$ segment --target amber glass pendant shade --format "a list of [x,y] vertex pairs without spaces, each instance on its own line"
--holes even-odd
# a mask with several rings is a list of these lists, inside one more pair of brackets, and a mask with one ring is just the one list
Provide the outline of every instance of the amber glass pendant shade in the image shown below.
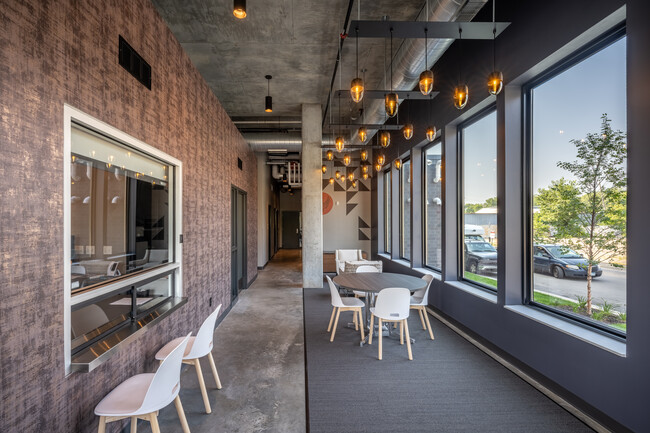
[[358,181],[354,180],[352,182],[352,187],[355,188],[357,187],[357,182]]
[[326,173],[327,172],[327,168],[326,165],[322,165],[322,173]]
[[239,19],[243,19],[247,16],[246,9],[246,0],[234,0],[233,13],[234,16]]
[[366,141],[367,137],[367,128],[365,127],[360,127],[358,131],[358,136],[359,140],[363,143]]
[[365,165],[365,164],[361,166],[361,169],[362,173],[368,173],[368,165]]
[[360,157],[362,161],[366,161],[368,157],[368,151],[364,149],[363,148],[360,152]]
[[333,155],[334,155],[332,151],[330,150],[328,150],[326,154],[327,160],[332,161],[333,159]]
[[337,170],[335,173],[335,177],[336,179],[340,179],[341,175],[341,172]]
[[335,141],[335,147],[338,152],[342,151],[344,147],[344,140],[342,136],[338,136]]
[[382,168],[382,164],[378,163],[375,164],[375,169],[377,172],[381,171]]
[[407,123],[402,130],[404,138],[407,140],[409,140],[413,137],[414,129],[413,125],[409,123]]
[[491,95],[498,95],[503,87],[503,74],[499,71],[493,71],[488,77],[488,90]]
[[394,167],[396,170],[400,170],[402,164],[400,159],[396,159],[394,162]]
[[468,101],[468,85],[457,85],[454,90],[454,106],[458,109],[463,109],[466,105]]
[[398,110],[399,103],[398,98],[399,100],[397,93],[388,93],[385,97],[385,110],[388,117],[393,117],[397,114]]
[[384,130],[380,132],[380,143],[383,148],[385,148],[389,146],[391,141],[390,133],[389,132]]
[[363,173],[362,176],[363,180],[367,180],[369,178],[369,174],[367,173]]
[[335,182],[335,179],[332,177],[329,178],[329,183],[332,184]]
[[354,179],[354,173],[352,172],[348,174],[348,179],[351,181],[355,180]]
[[379,155],[377,158],[377,163],[381,165],[382,167],[385,163],[385,156],[383,155]]
[[352,100],[356,103],[360,102],[363,98],[364,92],[364,83],[361,78],[357,77],[351,81],[350,90]]
[[435,138],[437,131],[435,126],[429,126],[426,130],[426,137],[429,142],[433,141]]
[[346,167],[347,166],[350,164],[351,160],[351,158],[349,154],[345,154],[343,158],[343,163]]
[[420,92],[424,95],[429,95],[433,89],[434,79],[433,72],[430,70],[426,70],[420,73],[419,80],[419,88]]

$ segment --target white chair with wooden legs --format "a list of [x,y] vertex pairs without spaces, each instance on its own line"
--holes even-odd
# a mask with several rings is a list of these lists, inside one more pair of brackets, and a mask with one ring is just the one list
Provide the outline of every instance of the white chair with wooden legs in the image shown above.
[[382,328],[383,322],[391,322],[400,324],[400,344],[404,344],[404,331],[406,335],[407,352],[409,360],[413,360],[410,341],[410,337],[407,320],[409,316],[410,308],[409,310],[410,291],[405,288],[385,288],[378,293],[376,300],[375,307],[370,307],[371,317],[369,339],[369,344],[372,344],[372,340],[374,324],[374,318],[378,317],[378,359],[382,361]]
[[[217,389],[221,389],[222,387],[217,371],[212,354],[213,342],[213,336],[217,317],[221,307],[221,303],[204,321],[195,337],[191,337],[188,342],[183,358],[182,362],[186,364],[194,365],[203,399],[206,413],[211,413],[211,407],[209,401],[200,363],[200,358],[207,356],[213,373]],[[179,343],[181,339],[177,338],[168,343],[156,353],[155,357],[157,360],[164,359]]]
[[431,275],[426,274],[421,278],[427,282],[427,286],[425,288],[418,291],[413,294],[410,299],[410,309],[418,310],[419,315],[423,329],[428,330],[431,340],[435,340],[426,309],[428,302],[428,294],[433,278]]
[[[363,265],[356,268],[356,273],[379,273],[379,269],[377,267],[370,265]],[[353,290],[354,296],[357,298],[364,297],[367,295],[366,292],[359,291],[355,290]]]
[[331,303],[333,308],[327,331],[329,333],[331,329],[331,334],[330,343],[334,340],[340,312],[343,311],[353,311],[353,321],[355,325],[355,330],[360,330],[361,338],[363,341],[365,338],[364,329],[364,325],[362,317],[362,310],[365,304],[359,299],[351,297],[341,298],[337,288],[336,287],[329,276],[326,276],[329,286],[331,294]]
[[191,334],[190,332],[161,363],[156,373],[146,373],[136,375],[124,381],[103,398],[95,409],[95,414],[100,417],[98,433],[106,433],[106,423],[131,418],[131,433],[136,433],[137,425],[137,419],[143,419],[149,421],[153,433],[160,433],[157,417],[159,411],[174,401],[184,433],[190,433],[190,431],[179,396],[180,384],[180,377],[182,358]]

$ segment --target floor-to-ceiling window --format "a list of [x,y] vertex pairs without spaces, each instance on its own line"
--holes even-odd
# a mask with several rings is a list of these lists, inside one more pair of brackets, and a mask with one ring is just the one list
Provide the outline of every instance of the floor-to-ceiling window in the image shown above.
[[496,111],[492,109],[479,115],[459,127],[459,135],[461,146],[461,188],[462,222],[459,231],[462,245],[460,258],[462,278],[489,289],[496,290],[497,284],[497,252],[496,247],[498,243],[497,220],[497,174]]
[[441,249],[442,245],[441,241],[442,233],[441,227],[442,205],[442,184],[441,180],[442,152],[442,143],[439,141],[433,143],[424,149],[423,167],[422,169],[424,186],[423,190],[424,198],[423,203],[424,225],[423,229],[424,241],[424,264],[428,267],[440,271],[441,269]]
[[588,47],[569,62],[556,67],[529,85],[526,94],[529,117],[530,221],[531,301],[585,322],[621,333],[626,331],[626,233],[627,187],[626,159],[627,153],[626,123],[626,39],[622,29]]
[[384,223],[384,252],[390,254],[392,246],[391,239],[392,239],[391,234],[391,208],[392,194],[391,169],[384,171],[383,176],[383,186],[384,194],[383,201]]
[[407,260],[411,260],[411,163],[410,159],[405,159],[402,163],[399,171],[400,181],[400,202],[399,206],[400,214],[400,258]]

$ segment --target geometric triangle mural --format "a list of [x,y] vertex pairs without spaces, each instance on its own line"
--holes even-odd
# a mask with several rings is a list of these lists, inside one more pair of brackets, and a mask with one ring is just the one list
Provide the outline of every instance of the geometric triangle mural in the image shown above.
[[358,204],[354,203],[356,204],[346,204],[346,215],[348,215],[354,208],[358,206]]
[[358,217],[358,228],[370,228],[368,224],[360,217]]

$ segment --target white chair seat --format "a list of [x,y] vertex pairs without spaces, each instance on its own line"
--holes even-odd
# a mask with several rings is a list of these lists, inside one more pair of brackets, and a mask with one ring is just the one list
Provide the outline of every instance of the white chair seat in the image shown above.
[[381,313],[377,314],[376,311],[375,307],[371,307],[370,312],[375,316],[387,321],[397,321],[407,319],[409,316],[408,311],[406,314],[397,312],[389,313],[390,314]]
[[357,298],[351,297],[342,297],[341,300],[345,307],[364,307],[365,305],[363,301]]
[[425,305],[426,307],[427,303],[423,301],[425,301],[424,297],[419,297],[414,295],[410,297],[410,305]]
[[[101,416],[139,415],[148,412],[138,412],[141,407],[148,389],[156,373],[145,373],[136,375],[127,379],[115,388],[107,395],[101,401],[95,409],[95,414]],[[161,405],[163,407],[170,403],[175,398],[175,394],[167,404]],[[180,338],[180,343],[185,338]]]
[[[155,360],[160,360],[164,359],[167,355],[183,341],[182,336],[171,341],[161,348],[155,355]],[[188,342],[187,347],[183,356],[183,360],[192,359],[196,359],[188,357],[191,353],[196,337],[190,337]],[[197,353],[191,354],[198,358],[202,357],[212,350],[213,342],[211,341],[208,346],[209,350],[204,353]]]

